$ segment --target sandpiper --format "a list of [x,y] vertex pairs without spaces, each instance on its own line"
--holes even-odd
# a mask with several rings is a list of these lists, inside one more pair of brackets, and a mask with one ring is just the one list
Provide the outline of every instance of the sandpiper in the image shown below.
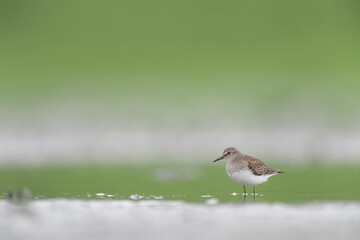
[[225,149],[222,156],[212,162],[215,162],[223,159],[227,159],[226,169],[228,176],[235,182],[243,185],[244,192],[244,196],[246,196],[246,185],[253,186],[253,195],[255,198],[255,186],[263,183],[267,181],[270,176],[276,175],[283,172],[278,169],[271,168],[269,167],[259,159],[246,155],[240,152],[234,147],[230,147]]

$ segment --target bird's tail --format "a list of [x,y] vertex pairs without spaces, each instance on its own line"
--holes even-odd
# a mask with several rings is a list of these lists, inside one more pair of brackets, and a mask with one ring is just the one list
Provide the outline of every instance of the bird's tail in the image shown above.
[[281,169],[276,169],[276,171],[278,174],[282,173],[286,173],[280,170]]

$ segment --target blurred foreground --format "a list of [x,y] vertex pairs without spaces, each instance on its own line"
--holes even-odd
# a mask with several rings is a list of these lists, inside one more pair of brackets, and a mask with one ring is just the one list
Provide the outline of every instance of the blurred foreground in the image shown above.
[[107,239],[183,239],[188,238],[195,239],[237,239],[241,237],[255,239],[320,239],[327,240],[344,239],[353,240],[358,239],[358,227],[360,223],[360,203],[314,203],[299,206],[295,205],[273,204],[225,205],[210,206],[195,204],[190,204],[179,201],[110,201],[58,200],[39,200],[24,206],[14,205],[4,201],[0,201],[0,210],[1,216],[6,216],[7,221],[0,221],[0,229],[7,229],[2,234],[2,239],[6,240],[15,239],[34,239],[43,240],[48,239],[89,240],[102,238]]

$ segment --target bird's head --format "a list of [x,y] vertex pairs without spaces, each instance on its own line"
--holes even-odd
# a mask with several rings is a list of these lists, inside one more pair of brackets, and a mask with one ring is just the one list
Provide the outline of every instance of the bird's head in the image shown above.
[[213,161],[214,162],[218,161],[223,159],[228,160],[234,159],[239,153],[237,149],[233,147],[230,147],[225,149],[222,156]]

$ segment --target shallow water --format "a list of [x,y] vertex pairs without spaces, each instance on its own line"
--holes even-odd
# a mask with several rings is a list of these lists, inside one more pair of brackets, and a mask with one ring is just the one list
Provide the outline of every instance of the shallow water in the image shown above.
[[[342,191],[304,192],[276,192],[262,191],[255,194],[255,199],[252,192],[247,193],[245,197],[243,192],[208,193],[200,194],[189,193],[179,194],[181,193],[173,194],[165,194],[123,193],[106,192],[90,193],[89,192],[80,194],[60,193],[55,198],[49,198],[49,196],[43,195],[35,195],[30,198],[34,200],[59,199],[67,199],[72,200],[76,199],[89,200],[155,200],[178,201],[181,201],[197,203],[206,203],[210,201],[216,200],[216,203],[226,203],[239,204],[256,202],[257,203],[282,202],[293,203],[316,202],[327,201],[330,199],[343,199],[347,201],[359,201],[360,195],[360,191],[348,191],[340,192]],[[3,193],[0,197],[0,199],[7,199],[7,193]],[[278,201],[273,201],[273,199],[278,199]]]
[[254,239],[303,239],[307,238],[316,239],[358,239],[360,220],[360,203],[352,202],[293,204],[270,203],[242,204],[219,204],[213,201],[206,204],[187,203],[182,201],[145,200],[138,201],[128,200],[77,200],[53,199],[51,200],[37,200],[21,205],[2,200],[0,202],[0,227],[2,234],[1,239],[9,240],[18,239],[84,239],[88,240],[95,239],[229,239],[249,238]]
[[[22,187],[27,187],[31,192],[34,199],[66,198],[71,199],[102,199],[129,200],[137,198],[144,200],[176,200],[199,203],[203,203],[210,198],[216,198],[221,203],[243,203],[242,186],[231,181],[226,174],[224,164],[190,165],[149,164],[147,165],[131,165],[53,166],[34,168],[9,167],[0,169],[0,198],[6,198],[6,190],[11,189],[15,192]],[[360,201],[360,189],[359,185],[360,177],[360,166],[314,166],[301,167],[279,166],[288,173],[272,177],[267,182],[256,187],[256,202],[270,202],[299,203],[319,201]],[[248,186],[247,190],[250,195],[253,190]],[[247,201],[252,200],[251,196],[247,196]]]

